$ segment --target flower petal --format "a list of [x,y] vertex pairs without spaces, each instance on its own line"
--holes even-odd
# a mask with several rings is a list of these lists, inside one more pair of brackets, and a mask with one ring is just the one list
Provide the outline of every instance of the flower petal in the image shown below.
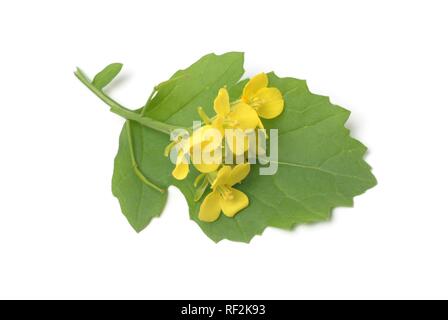
[[190,151],[191,153],[192,148],[201,146],[205,140],[205,134],[208,130],[213,129],[213,126],[209,125],[205,125],[195,130],[190,137],[187,145],[189,149],[187,149],[189,153]]
[[250,172],[250,164],[248,163],[243,163],[235,166],[232,170],[230,174],[230,176],[227,182],[228,186],[232,186],[235,184],[240,182],[246,178]]
[[217,128],[213,126],[207,126],[207,129],[203,130],[202,137],[201,136],[202,142],[201,148],[202,147],[203,148],[207,146],[210,150],[214,150],[218,148],[221,148],[222,144],[223,136],[222,132]]
[[219,168],[220,164],[221,163],[194,163],[194,166],[199,172],[204,173],[209,173],[215,171]]
[[177,158],[176,165],[176,166],[172,172],[173,177],[177,179],[178,180],[182,180],[186,178],[189,172],[189,165],[187,160],[185,157],[184,152],[180,151]]
[[220,201],[221,196],[220,195],[217,191],[213,191],[207,195],[200,207],[199,215],[198,216],[201,221],[210,222],[216,221],[218,218],[221,212]]
[[205,173],[216,171],[222,163],[222,135],[217,129],[212,128],[203,133],[203,138],[202,136],[203,141],[201,145],[195,145],[192,151],[192,162],[198,171]]
[[249,200],[247,196],[242,192],[236,189],[232,188],[231,189],[233,197],[232,199],[225,199],[221,196],[219,200],[220,206],[224,214],[229,217],[232,217],[240,211],[248,206],[249,202]]
[[233,154],[237,155],[241,155],[246,152],[249,148],[249,143],[256,143],[255,139],[251,139],[251,135],[255,134],[255,131],[250,132],[246,132],[240,129],[235,130],[231,131],[226,130],[225,136],[225,140],[226,144]]
[[245,130],[246,129],[255,129],[258,125],[260,120],[256,111],[250,106],[245,103],[239,103],[234,107],[233,111],[229,114],[229,118],[235,121],[236,123],[235,127]]
[[268,84],[268,78],[266,74],[265,73],[261,73],[250,79],[250,80],[245,86],[243,90],[243,94],[242,95],[243,101],[248,102],[252,99],[259,90],[263,88],[266,88]]
[[257,92],[257,101],[260,101],[257,110],[259,116],[263,118],[270,119],[274,118],[281,114],[283,110],[284,106],[284,101],[281,92],[276,88],[264,88]]
[[223,127],[224,121],[224,117],[217,115],[215,119],[212,122],[212,126],[220,132],[223,137],[224,135],[224,125]]
[[230,105],[229,96],[226,88],[221,88],[219,91],[217,96],[214,101],[214,109],[217,114],[224,117],[225,116],[230,112]]
[[230,176],[231,171],[231,167],[225,165],[218,171],[216,179],[213,182],[211,187],[214,189],[215,189],[219,186],[221,186],[227,184],[227,182]]

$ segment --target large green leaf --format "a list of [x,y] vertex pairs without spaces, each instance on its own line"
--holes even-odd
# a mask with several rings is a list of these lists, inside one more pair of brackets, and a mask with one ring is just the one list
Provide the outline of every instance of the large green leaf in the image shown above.
[[[329,219],[333,208],[339,206],[352,206],[353,198],[375,185],[376,181],[368,165],[363,159],[366,149],[361,143],[350,137],[349,132],[344,126],[349,116],[349,111],[330,103],[328,98],[310,93],[304,81],[291,78],[279,78],[273,74],[269,74],[270,85],[281,89],[285,100],[285,111],[279,118],[264,122],[266,127],[279,129],[279,168],[277,174],[272,176],[259,176],[259,165],[252,166],[251,175],[238,187],[250,197],[250,205],[232,219],[222,215],[216,222],[208,223],[197,220],[199,203],[194,202],[193,175],[180,183],[171,177],[172,164],[163,155],[163,151],[168,142],[167,136],[133,122],[130,127],[133,139],[135,158],[143,174],[156,184],[166,189],[170,185],[175,185],[183,192],[190,208],[190,216],[212,240],[217,241],[224,239],[247,242],[269,226],[289,229],[298,224],[310,223]],[[225,85],[230,88],[231,98],[236,99],[241,94],[243,82],[237,83],[243,73],[243,56],[238,53],[229,53],[221,56],[211,55],[206,56],[187,69],[177,72],[172,78],[161,85],[156,96],[146,108],[145,115],[169,123],[182,126],[191,126],[191,122],[197,119],[196,107],[202,106],[211,114],[212,102],[219,88]],[[120,201],[123,212],[136,230],[141,230],[155,216],[160,215],[166,200],[166,193],[161,193],[146,185],[135,175],[129,152],[130,148],[124,127],[120,140],[120,146],[115,165],[113,184],[114,193]]]
[[349,136],[349,131],[343,126],[350,115],[347,110],[331,104],[328,98],[310,93],[304,81],[290,78],[280,78],[270,73],[270,85],[278,88],[282,91],[285,101],[285,112],[275,120],[264,121],[266,128],[279,128],[279,171],[273,176],[259,176],[256,165],[252,170],[251,175],[238,188],[246,193],[250,199],[250,206],[241,212],[233,219],[223,215],[214,223],[204,223],[197,220],[195,213],[191,214],[208,236],[217,241],[225,238],[238,241],[249,241],[254,236],[262,233],[267,226],[289,229],[298,224],[317,222],[330,219],[331,209],[338,206],[352,206],[353,197],[374,186],[376,181],[370,170],[369,166],[363,159],[366,149],[361,143]]

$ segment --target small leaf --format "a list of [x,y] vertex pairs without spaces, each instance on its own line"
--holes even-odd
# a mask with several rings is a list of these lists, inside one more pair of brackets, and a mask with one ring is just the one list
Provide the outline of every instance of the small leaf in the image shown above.
[[101,90],[106,86],[118,75],[121,70],[123,65],[120,63],[112,63],[107,66],[95,76],[92,82],[92,83],[96,88]]

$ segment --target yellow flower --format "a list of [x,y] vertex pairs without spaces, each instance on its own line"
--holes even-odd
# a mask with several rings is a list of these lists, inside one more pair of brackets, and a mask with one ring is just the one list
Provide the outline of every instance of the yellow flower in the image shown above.
[[[181,142],[178,146],[179,148],[177,156],[176,165],[172,173],[173,177],[178,180],[182,180],[186,178],[189,172],[189,159],[193,153],[193,163],[197,170],[203,173],[209,173],[217,170],[221,164],[222,160],[222,157],[214,157],[214,152],[210,151],[211,159],[205,159],[205,149],[214,150],[221,147],[222,139],[216,139],[213,131],[216,129],[210,125],[206,125],[194,131],[191,137]],[[199,155],[200,159],[195,159],[194,154],[195,148],[199,148]]]
[[235,129],[233,137],[232,135],[227,136],[227,143],[234,154],[241,154],[248,150],[249,144],[249,139],[248,132],[255,129],[259,125],[260,121],[257,113],[254,108],[241,101],[238,102],[231,107],[228,92],[225,88],[221,88],[214,102],[214,109],[217,114],[216,118],[213,120],[212,125],[219,130],[224,135],[224,129]]
[[240,102],[235,105],[231,108],[230,104],[229,95],[227,89],[221,88],[219,91],[217,96],[214,101],[214,109],[217,114],[217,116],[212,124],[216,128],[218,128],[222,133],[224,128],[241,129],[243,130],[254,129],[257,127],[258,121],[258,116],[256,111],[248,105],[246,103]]
[[250,171],[250,163],[237,164],[233,169],[229,166],[223,166],[218,172],[215,179],[212,184],[212,192],[208,194],[201,205],[199,213],[199,220],[207,222],[211,222],[215,221],[219,218],[221,211],[228,217],[232,217],[240,211],[248,206],[249,200],[247,196],[242,192],[232,187],[236,184],[246,178]]
[[284,106],[284,102],[281,91],[273,87],[268,87],[268,76],[264,73],[260,73],[252,78],[244,87],[241,100],[255,109],[259,116],[266,119],[271,119],[276,117],[282,113]]

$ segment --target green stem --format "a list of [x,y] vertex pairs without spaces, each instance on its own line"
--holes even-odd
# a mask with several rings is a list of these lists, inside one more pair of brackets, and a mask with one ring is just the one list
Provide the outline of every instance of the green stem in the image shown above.
[[[123,106],[108,96],[101,90],[94,86],[83,72],[78,67],[74,74],[81,82],[106,104],[110,106],[112,112],[126,119],[126,129],[128,140],[129,148],[133,170],[137,177],[146,185],[156,190],[161,193],[165,193],[166,191],[148,180],[139,167],[135,157],[130,121],[135,121],[147,127],[166,134],[170,134],[171,131],[178,128],[174,126],[157,121],[137,113]],[[150,96],[152,97],[155,92]]]
[[131,128],[130,122],[128,119],[126,122],[126,128],[131,158],[132,166],[134,171],[137,176],[142,182],[148,186],[153,188],[161,193],[165,193],[165,190],[159,187],[153,183],[149,181],[146,177],[141,171],[135,158],[135,155],[133,142]]
[[141,115],[123,106],[108,96],[101,90],[97,88],[91,83],[87,77],[82,71],[82,70],[78,68],[75,72],[75,76],[92,92],[105,103],[110,106],[112,112],[128,120],[132,120],[137,122],[145,126],[155,130],[169,135],[171,131],[176,129],[180,127],[167,124]]

